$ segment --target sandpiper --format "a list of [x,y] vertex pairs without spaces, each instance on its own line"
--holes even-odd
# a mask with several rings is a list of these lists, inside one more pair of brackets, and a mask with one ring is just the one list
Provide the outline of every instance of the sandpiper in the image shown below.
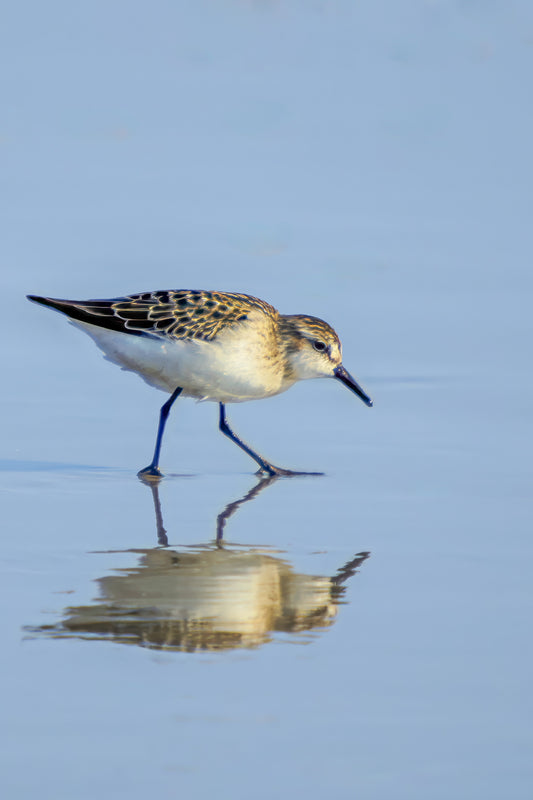
[[219,429],[258,463],[259,471],[273,476],[312,474],[292,471],[275,466],[241,440],[231,429],[226,418],[226,404],[269,397],[285,391],[299,380],[326,377],[338,379],[362,399],[368,407],[373,401],[342,365],[341,343],[334,329],[322,319],[306,315],[283,315],[265,301],[244,294],[197,290],[169,290],[140,293],[112,299],[76,301],[28,295],[29,300],[48,306],[67,315],[72,323],[91,336],[106,358],[126,370],[135,372],[150,385],[171,395],[161,408],[154,454],[151,463],[137,474],[144,478],[160,478],[159,459],[165,425],[172,405],[179,395],[219,403]]

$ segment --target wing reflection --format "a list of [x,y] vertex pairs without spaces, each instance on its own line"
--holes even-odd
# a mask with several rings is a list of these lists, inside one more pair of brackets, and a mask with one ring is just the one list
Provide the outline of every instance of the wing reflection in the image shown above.
[[[348,580],[368,556],[368,552],[359,553],[332,576],[319,576],[297,573],[288,561],[261,548],[223,545],[222,534],[227,520],[242,504],[251,500],[277,478],[266,478],[259,481],[244,497],[227,505],[217,517],[217,539],[211,544],[178,551],[159,547],[135,551],[140,557],[137,565],[98,579],[100,598],[90,605],[67,607],[60,623],[25,629],[30,633],[59,638],[75,638],[107,640],[157,649],[188,651],[210,651],[257,647],[270,641],[276,631],[301,636],[305,633],[317,632],[333,623]],[[157,485],[152,483],[158,540],[163,546],[167,543]]]

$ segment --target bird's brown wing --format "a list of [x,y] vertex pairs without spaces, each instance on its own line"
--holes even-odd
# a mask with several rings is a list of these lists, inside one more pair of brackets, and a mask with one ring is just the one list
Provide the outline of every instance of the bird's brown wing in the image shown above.
[[196,290],[170,290],[141,293],[105,300],[74,301],[32,296],[27,296],[30,300],[49,306],[74,319],[113,330],[136,335],[152,335],[183,339],[213,340],[222,329],[229,325],[244,321],[252,311],[257,310],[273,318],[279,317],[276,309],[258,298],[243,294]]

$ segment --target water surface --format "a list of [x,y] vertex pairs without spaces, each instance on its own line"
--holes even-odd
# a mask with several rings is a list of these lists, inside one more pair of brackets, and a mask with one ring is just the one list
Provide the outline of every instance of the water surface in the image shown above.
[[[531,448],[533,388],[531,374],[531,109],[524,101],[531,72],[533,20],[529,4],[428,3],[228,3],[121,3],[66,11],[60,2],[12,8],[0,34],[7,75],[0,149],[3,164],[4,342],[0,482],[3,502],[2,605],[2,778],[8,798],[210,797],[252,798],[345,796],[376,800],[522,799],[531,798]],[[154,289],[199,287],[250,292],[291,313],[316,314],[334,325],[343,340],[345,365],[374,396],[370,410],[335,381],[309,381],[274,399],[229,407],[232,427],[268,458],[288,468],[323,471],[325,476],[258,482],[252,462],[217,431],[217,406],[178,400],[171,414],[161,460],[166,476],[155,493],[135,476],[151,455],[161,395],[102,359],[92,343],[57,315],[26,303],[25,293],[86,298]]]

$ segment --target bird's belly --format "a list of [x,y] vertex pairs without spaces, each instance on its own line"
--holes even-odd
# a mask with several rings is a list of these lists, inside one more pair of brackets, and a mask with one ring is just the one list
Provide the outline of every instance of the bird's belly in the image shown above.
[[137,373],[147,384],[171,394],[178,386],[182,387],[185,396],[220,402],[239,402],[271,396],[285,390],[290,384],[285,385],[282,375],[276,364],[264,358],[260,350],[256,352],[248,345],[238,340],[222,343],[216,341],[178,340],[166,340],[161,337],[127,334],[113,331],[78,321],[71,322],[90,335],[108,360],[125,370]]

